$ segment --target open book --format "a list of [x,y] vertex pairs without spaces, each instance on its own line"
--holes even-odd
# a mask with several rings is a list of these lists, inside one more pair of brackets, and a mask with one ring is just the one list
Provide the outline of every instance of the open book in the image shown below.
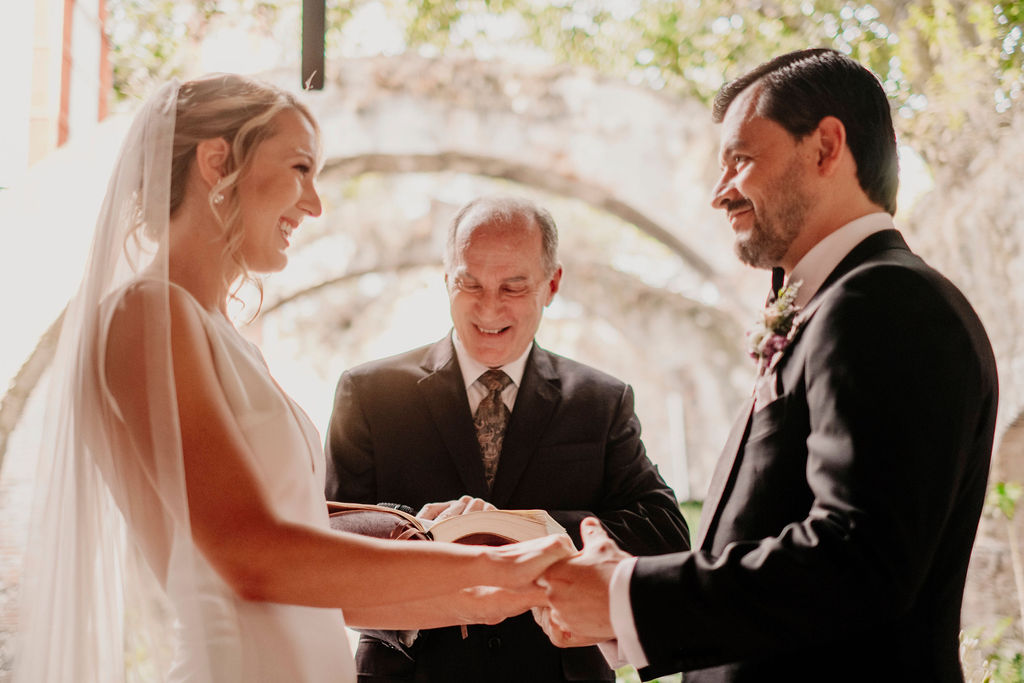
[[556,534],[566,534],[566,530],[544,510],[492,510],[473,512],[447,518],[437,522],[420,518],[395,508],[377,505],[329,502],[327,502],[332,528],[384,538],[421,539],[479,545],[501,545]]

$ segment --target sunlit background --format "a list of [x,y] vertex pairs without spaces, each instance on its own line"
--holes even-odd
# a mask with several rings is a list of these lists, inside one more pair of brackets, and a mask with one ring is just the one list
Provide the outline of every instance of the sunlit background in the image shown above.
[[[252,321],[256,296],[248,289],[234,314],[242,332],[260,344],[276,377],[324,431],[337,376],[348,366],[435,341],[450,328],[439,260],[446,224],[459,205],[484,192],[525,193],[549,207],[559,223],[566,274],[563,291],[547,313],[537,340],[545,347],[599,367],[633,384],[649,453],[683,501],[700,501],[733,411],[750,386],[753,369],[743,353],[743,331],[764,295],[766,275],[739,266],[732,254],[728,229],[707,203],[716,168],[717,130],[710,124],[707,103],[724,81],[779,52],[815,45],[832,45],[871,66],[892,98],[901,144],[900,226],[911,245],[965,290],[989,329],[999,362],[1002,392],[992,503],[976,547],[964,617],[967,678],[1012,680],[1021,651],[1024,590],[1012,577],[1024,568],[1014,543],[1016,482],[1024,480],[1024,338],[1024,194],[1016,187],[1024,173],[1024,127],[1020,118],[1022,4],[958,0],[870,3],[835,0],[782,0],[772,4],[743,0],[461,0],[446,2],[330,0],[327,4],[325,89],[302,94],[322,123],[327,161],[319,182],[326,212],[296,232],[288,269],[265,280],[262,313]],[[0,12],[0,232],[0,465],[0,682],[10,665],[20,553],[54,324],[81,275],[106,178],[133,110],[160,82],[219,70],[254,74],[300,92],[302,6],[300,0],[28,0],[5,3]]]

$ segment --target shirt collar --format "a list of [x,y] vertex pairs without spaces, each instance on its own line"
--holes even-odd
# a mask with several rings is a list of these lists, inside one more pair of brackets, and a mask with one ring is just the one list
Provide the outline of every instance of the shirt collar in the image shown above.
[[[452,329],[452,339],[462,375],[467,389],[485,372],[491,368],[480,363],[471,356],[459,338],[456,329]],[[510,378],[516,387],[520,386],[525,369],[525,365],[533,344],[531,343],[517,359],[497,369],[503,370]]]
[[883,230],[895,228],[891,214],[883,212],[876,212],[858,218],[844,225],[821,240],[804,255],[786,279],[786,283],[801,282],[794,304],[798,306],[806,305],[828,276],[849,252],[858,244],[870,235]]

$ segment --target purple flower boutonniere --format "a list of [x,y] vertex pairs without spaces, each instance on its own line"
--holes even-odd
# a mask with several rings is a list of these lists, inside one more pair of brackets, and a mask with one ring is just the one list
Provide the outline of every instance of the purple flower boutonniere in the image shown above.
[[792,341],[803,320],[800,315],[801,307],[794,304],[801,281],[784,286],[779,292],[775,301],[767,305],[760,317],[747,333],[748,349],[750,356],[756,360],[759,374],[773,370]]

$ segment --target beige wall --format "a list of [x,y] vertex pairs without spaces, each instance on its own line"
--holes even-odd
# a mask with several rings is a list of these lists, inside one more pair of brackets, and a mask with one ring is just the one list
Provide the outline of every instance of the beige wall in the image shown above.
[[[11,111],[3,124],[11,137],[11,159],[5,172],[8,178],[16,179],[29,166],[49,155],[57,147],[61,105],[65,0],[35,0],[29,3],[14,3],[4,11],[11,36],[9,52],[18,52],[7,56],[4,90],[10,93]],[[70,63],[67,106],[69,138],[93,133],[98,122],[100,77],[101,24],[99,14],[100,0],[73,0],[69,58]],[[4,185],[15,181],[0,180]]]

